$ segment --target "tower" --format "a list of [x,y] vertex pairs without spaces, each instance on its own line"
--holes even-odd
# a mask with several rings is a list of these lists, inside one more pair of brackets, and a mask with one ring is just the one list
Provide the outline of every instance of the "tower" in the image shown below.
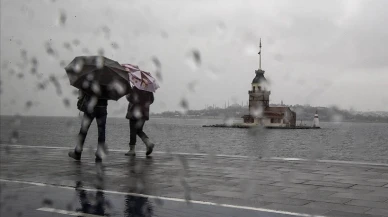
[[262,47],[261,42],[261,38],[259,47],[260,49],[258,53],[259,55],[259,67],[255,72],[256,75],[252,81],[251,85],[251,89],[252,90],[248,91],[249,97],[249,114],[254,118],[259,118],[261,117],[261,113],[268,107],[269,107],[269,99],[270,91],[267,90],[267,81],[265,77],[264,76],[265,71],[261,69],[261,49]]
[[313,125],[314,128],[319,128],[319,119],[317,109],[316,112],[314,116]]

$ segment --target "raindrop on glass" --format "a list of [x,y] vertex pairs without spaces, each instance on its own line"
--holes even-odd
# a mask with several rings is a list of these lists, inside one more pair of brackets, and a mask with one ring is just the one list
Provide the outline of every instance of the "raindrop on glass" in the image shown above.
[[104,58],[101,56],[100,56],[96,58],[96,65],[98,69],[102,69],[104,66]]
[[48,206],[52,206],[53,205],[53,201],[50,199],[45,198],[42,202],[43,205]]
[[226,27],[225,23],[220,21],[220,22],[217,23],[217,32],[220,36],[224,36],[226,31]]
[[189,107],[189,105],[187,99],[183,98],[180,102],[180,106],[182,107],[184,111],[182,112],[186,113],[188,111]]
[[19,138],[19,132],[17,130],[13,130],[11,133],[10,139],[10,143],[12,144],[16,144],[18,142]]
[[65,66],[66,68],[66,62],[63,60],[61,60],[60,63],[60,67],[64,68]]
[[119,48],[119,46],[116,42],[112,42],[111,44],[112,48],[117,49]]
[[70,100],[68,98],[64,98],[63,101],[63,102],[65,106],[65,107],[69,108],[70,106]]
[[27,101],[25,104],[26,109],[30,109],[33,105],[32,101]]
[[156,76],[159,81],[162,81],[161,65],[161,63],[157,57],[152,57],[152,61],[154,66],[155,66],[155,72]]
[[63,11],[60,11],[59,18],[58,22],[59,20],[59,25],[64,26],[66,24],[67,16],[65,12],[66,11],[61,10]]
[[82,51],[82,53],[87,54],[89,54],[90,53],[88,48],[83,48]]
[[63,43],[64,48],[65,48],[71,51],[72,50],[71,45],[69,42],[64,42],[64,45]]
[[234,118],[233,117],[230,117],[226,118],[226,120],[224,122],[226,126],[232,126],[234,123]]
[[72,42],[74,46],[76,46],[80,45],[80,41],[78,39],[74,39]]
[[32,62],[33,66],[37,66],[38,65],[38,61],[36,57],[32,57],[31,60],[31,64]]
[[98,50],[98,55],[100,56],[104,56],[104,50],[105,49],[101,48],[99,49]]
[[199,51],[195,49],[191,51],[190,51],[187,56],[187,63],[193,72],[194,71],[195,71],[200,67],[201,63],[201,56]]
[[81,72],[81,71],[83,68],[84,64],[84,60],[80,58],[78,58],[75,63],[73,67],[74,67],[73,70],[77,73]]
[[195,86],[199,83],[196,81],[192,81],[188,83],[188,88],[191,92],[195,92]]

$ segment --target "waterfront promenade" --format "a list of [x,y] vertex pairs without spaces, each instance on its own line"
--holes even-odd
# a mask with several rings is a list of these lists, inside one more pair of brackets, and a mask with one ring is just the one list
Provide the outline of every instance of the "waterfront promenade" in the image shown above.
[[[81,163],[67,157],[68,148],[12,145],[0,144],[0,152],[1,216],[101,216],[109,214],[111,216],[122,216],[132,212],[142,212],[143,216],[311,216],[342,216],[357,217],[388,216],[388,165],[378,164],[290,159],[260,159],[252,157],[220,155],[213,156],[197,153],[168,153],[156,152],[148,159],[141,151],[134,159],[124,156],[125,150],[111,150],[107,159],[100,164],[95,164],[93,153],[85,150]],[[92,204],[97,204],[94,209],[82,209],[85,205],[81,196],[81,190],[85,192]],[[148,207],[138,211],[137,206]],[[132,208],[132,204],[140,204]],[[92,212],[86,215],[88,210]]]

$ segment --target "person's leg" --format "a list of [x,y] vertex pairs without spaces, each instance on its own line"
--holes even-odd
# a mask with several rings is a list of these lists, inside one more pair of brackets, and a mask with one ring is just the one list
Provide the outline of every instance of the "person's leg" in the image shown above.
[[150,141],[148,136],[144,133],[143,128],[145,124],[145,120],[143,119],[139,119],[136,124],[137,130],[137,134],[141,139],[143,141],[147,148],[146,155],[148,155],[152,153],[154,146],[155,145],[151,142]]
[[105,107],[105,111],[104,112],[104,108],[97,108],[102,111],[97,112],[96,120],[97,124],[98,132],[98,144],[96,154],[96,160],[100,160],[105,156],[106,152],[105,140],[106,128],[107,113]]
[[130,156],[134,156],[136,155],[135,150],[136,141],[137,131],[136,124],[136,120],[132,119],[129,119],[130,135],[130,139],[129,146],[130,150],[124,155]]
[[82,151],[83,151],[84,142],[85,142],[88,130],[94,118],[94,117],[92,114],[84,113],[84,115],[82,119],[80,131],[78,135],[77,144],[73,151],[69,152],[69,157],[71,157],[77,160],[80,160]]

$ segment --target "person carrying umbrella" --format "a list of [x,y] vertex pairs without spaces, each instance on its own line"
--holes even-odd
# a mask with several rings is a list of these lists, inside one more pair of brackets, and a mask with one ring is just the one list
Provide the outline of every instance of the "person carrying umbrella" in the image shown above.
[[84,144],[88,130],[93,120],[96,119],[98,130],[98,144],[96,153],[95,154],[95,161],[101,161],[105,155],[107,149],[105,145],[105,135],[107,115],[107,110],[108,100],[117,100],[131,91],[127,72],[119,63],[104,57],[98,56],[82,57],[76,57],[65,69],[70,80],[70,84],[79,89],[80,96],[77,105],[78,109],[84,113],[80,130],[78,136],[77,144],[74,149],[68,153],[68,156],[78,161],[81,159]]
[[129,156],[136,156],[135,148],[136,144],[136,137],[139,136],[146,146],[146,154],[147,156],[151,154],[154,147],[154,143],[150,142],[149,137],[144,133],[143,128],[146,121],[149,120],[150,105],[154,102],[154,97],[153,93],[159,87],[155,80],[150,73],[142,71],[136,66],[129,64],[123,64],[124,67],[128,72],[129,79],[133,86],[130,93],[126,97],[129,103],[128,106],[126,118],[129,119],[130,133],[130,139],[129,146],[130,150],[124,155]]

